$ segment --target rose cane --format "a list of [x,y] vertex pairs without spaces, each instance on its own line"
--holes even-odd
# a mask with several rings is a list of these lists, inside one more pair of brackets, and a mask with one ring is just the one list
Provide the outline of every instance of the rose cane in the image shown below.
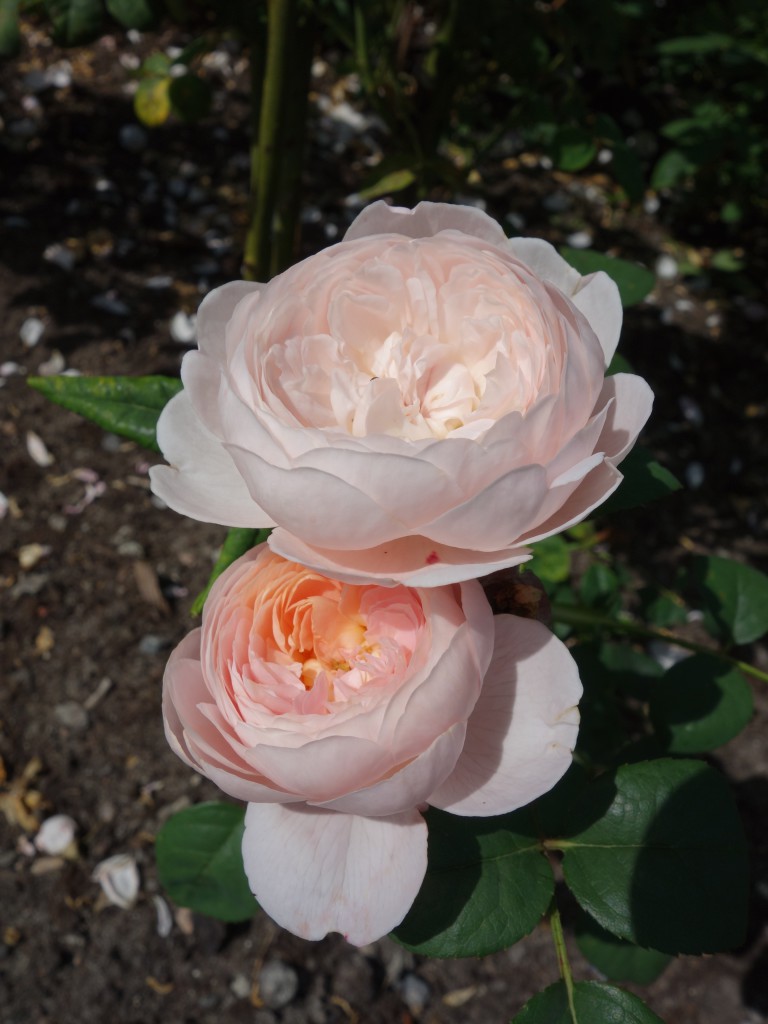
[[359,946],[384,935],[402,920],[419,891],[427,866],[427,826],[420,812],[428,804],[462,815],[494,815],[513,810],[549,790],[568,768],[577,733],[580,685],[575,664],[566,648],[540,623],[506,614],[494,617],[479,582],[422,589],[345,584],[289,562],[260,545],[235,562],[214,584],[205,606],[202,628],[194,630],[172,654],[165,673],[163,705],[167,738],[176,754],[230,795],[248,802],[243,850],[245,870],[256,898],[277,922],[302,937],[316,939],[335,929]]
[[545,241],[507,238],[494,220],[471,208],[424,203],[410,211],[375,203],[358,217],[342,242],[302,262],[265,285],[237,282],[214,291],[203,301],[198,318],[199,351],[186,354],[181,370],[185,389],[168,404],[158,423],[158,442],[171,465],[151,470],[153,490],[177,511],[202,520],[243,527],[276,527],[268,544],[283,556],[345,580],[434,586],[474,577],[527,560],[529,543],[569,528],[605,500],[623,478],[617,468],[650,413],[652,394],[643,380],[629,373],[603,378],[617,343],[622,313],[617,288],[603,272],[581,277]]

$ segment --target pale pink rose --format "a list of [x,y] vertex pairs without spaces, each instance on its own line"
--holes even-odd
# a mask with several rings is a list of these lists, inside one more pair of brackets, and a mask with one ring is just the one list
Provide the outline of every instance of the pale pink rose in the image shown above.
[[262,544],[238,560],[216,581],[205,606],[202,627],[189,634],[172,654],[165,673],[163,704],[166,735],[175,753],[231,796],[248,802],[243,849],[245,871],[258,902],[280,925],[309,940],[337,930],[359,946],[386,934],[403,919],[420,889],[427,865],[427,827],[421,812],[429,804],[460,815],[485,816],[511,811],[549,790],[568,768],[577,733],[580,686],[576,665],[565,646],[540,623],[510,615],[494,616],[478,581],[421,589],[344,584],[285,560]]
[[268,543],[283,556],[346,580],[433,586],[475,577],[529,559],[527,545],[584,519],[623,479],[616,467],[631,447],[651,410],[652,394],[643,379],[625,373],[603,379],[618,340],[622,314],[617,288],[603,272],[581,277],[543,240],[506,238],[498,224],[476,209],[424,202],[411,211],[378,203],[363,211],[341,242],[297,265],[265,285],[236,281],[209,294],[198,314],[198,351],[186,354],[182,367],[183,391],[169,402],[158,423],[158,442],[171,465],[151,470],[152,488],[171,507],[194,518],[239,527],[277,527]]

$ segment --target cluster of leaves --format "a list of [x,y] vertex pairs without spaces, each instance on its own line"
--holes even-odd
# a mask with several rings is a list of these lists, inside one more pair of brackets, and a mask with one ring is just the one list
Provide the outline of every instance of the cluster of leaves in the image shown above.
[[559,170],[573,173],[597,166],[614,179],[619,195],[638,202],[646,188],[683,190],[699,207],[718,211],[724,224],[737,222],[768,198],[763,171],[768,150],[765,122],[767,107],[768,11],[744,0],[726,8],[716,3],[668,7],[649,0],[598,0],[589,4],[490,4],[475,6],[455,0],[424,5],[328,0],[317,5],[322,23],[343,46],[342,66],[358,73],[368,101],[389,127],[393,144],[362,190],[366,198],[406,190],[415,198],[436,185],[466,188],[488,155],[502,158],[528,148],[547,154]]
[[[436,187],[465,190],[477,181],[477,167],[527,149],[546,153],[558,169],[571,173],[598,167],[615,181],[617,197],[639,202],[646,187],[672,191],[726,224],[737,223],[768,202],[764,169],[768,151],[765,113],[768,108],[768,9],[749,0],[736,0],[726,8],[712,0],[698,7],[659,5],[652,0],[596,0],[588,5],[515,3],[474,5],[458,0],[419,4],[404,0],[296,0],[296,10],[311,15],[322,52],[332,52],[338,71],[357,74],[367,101],[390,130],[385,158],[370,171],[360,190],[364,198],[402,192],[407,200],[423,197]],[[210,86],[190,61],[215,43],[221,32],[235,32],[250,43],[255,65],[264,60],[265,6],[241,0],[113,0],[0,0],[0,55],[12,55],[19,46],[19,12],[41,12],[56,42],[74,46],[115,28],[155,29],[168,19],[194,33],[194,42],[177,60],[155,53],[140,68],[135,113],[147,126],[159,125],[172,113],[184,120],[198,120],[210,110]]]
[[[694,558],[680,585],[690,604],[676,594],[647,585],[640,593],[631,617],[623,604],[628,572],[602,553],[600,524],[613,512],[665,496],[680,486],[647,452],[637,450],[621,465],[626,480],[600,512],[600,523],[587,522],[537,545],[530,567],[546,587],[558,633],[571,636],[585,689],[580,736],[572,768],[555,789],[519,812],[487,819],[464,818],[429,810],[429,866],[419,897],[393,937],[413,951],[437,957],[479,956],[513,945],[549,913],[557,942],[556,863],[575,907],[574,933],[581,950],[609,981],[650,982],[674,955],[708,953],[738,945],[746,931],[747,851],[738,815],[725,778],[695,755],[706,754],[737,735],[752,715],[752,693],[732,649],[768,633],[768,576],[722,558]],[[242,808],[216,801],[191,807],[170,819],[157,837],[157,859],[161,881],[174,901],[227,921],[245,920],[258,910],[241,867]],[[30,383],[51,399],[156,451],[155,425],[160,412],[181,384],[168,378],[53,378],[32,378]],[[659,1020],[638,999],[610,983],[573,983],[567,969],[562,980],[536,996],[515,1019],[516,1024],[611,1019],[653,1024]],[[582,271],[606,269],[618,282],[625,305],[640,299],[651,285],[643,268],[590,253],[572,254]],[[211,579],[266,535],[266,531],[230,530]],[[664,670],[642,645],[657,640],[694,653]],[[675,633],[689,619],[689,607],[701,612],[701,624],[718,646],[704,647]]]

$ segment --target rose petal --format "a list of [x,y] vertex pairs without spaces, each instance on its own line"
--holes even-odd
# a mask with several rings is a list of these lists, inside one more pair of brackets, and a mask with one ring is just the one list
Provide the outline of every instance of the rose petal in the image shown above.
[[387,816],[407,810],[426,802],[429,795],[452,771],[461,752],[466,728],[465,723],[459,723],[441,736],[419,756],[386,779],[374,785],[317,806],[349,814],[363,814],[369,817]]
[[444,230],[453,230],[485,240],[499,247],[505,247],[508,238],[497,222],[483,212],[473,207],[421,202],[413,209],[390,206],[380,199],[364,209],[357,217],[344,236],[345,242],[373,235],[394,233],[413,238],[431,237]]
[[[190,767],[211,779],[229,796],[247,801],[273,801],[290,802],[301,798],[280,791],[255,777],[254,769],[243,757],[243,751],[220,716],[216,724],[212,723],[211,696],[204,683],[199,657],[201,629],[196,629],[186,636],[173,652],[166,668],[163,683],[163,715],[166,739],[174,752]],[[207,705],[208,715],[202,712]]]
[[247,809],[242,850],[245,872],[254,895],[262,907],[276,922],[302,938],[317,940],[336,930],[354,945],[363,946],[385,935],[404,919],[419,890],[427,867],[427,827],[416,809],[386,818],[368,818],[301,806],[251,805]]
[[193,409],[188,394],[183,390],[171,399],[164,408],[157,425],[158,443],[171,466],[153,466],[149,472],[153,492],[177,512],[205,522],[216,522],[222,525],[253,528],[274,526],[273,522],[253,500],[244,481],[224,447],[203,425]]
[[225,342],[227,325],[240,301],[247,296],[262,290],[265,286],[258,283],[246,281],[234,281],[217,288],[209,293],[200,305],[197,316],[197,340],[200,350],[220,358]]
[[385,586],[395,586],[401,583],[408,586],[433,587],[459,582],[504,568],[521,564],[532,557],[532,553],[523,546],[497,551],[485,552],[450,547],[438,544],[425,537],[408,537],[359,551],[335,551],[312,546],[285,530],[278,528],[271,533],[268,541],[270,548],[289,560],[294,561],[343,581],[360,584],[370,582]]
[[597,406],[610,403],[607,420],[596,446],[598,450],[603,450],[614,465],[621,461],[633,445],[639,433],[651,414],[654,396],[645,380],[633,374],[619,373],[606,378]]
[[569,767],[577,736],[579,716],[576,706],[582,692],[577,666],[566,647],[541,623],[508,615],[496,616],[496,640],[493,658],[469,724],[464,748],[453,773],[429,798],[429,804],[459,815],[484,816],[506,813],[524,805],[551,789]]
[[550,243],[537,238],[515,238],[508,241],[508,248],[538,276],[552,283],[565,294],[584,315],[600,341],[605,357],[605,366],[610,363],[618,343],[623,317],[620,295],[616,284],[602,271],[583,277],[562,257]]

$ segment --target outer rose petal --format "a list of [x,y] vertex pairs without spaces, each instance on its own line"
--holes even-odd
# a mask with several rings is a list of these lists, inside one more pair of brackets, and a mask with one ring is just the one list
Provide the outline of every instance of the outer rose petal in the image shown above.
[[427,827],[416,809],[386,818],[367,818],[302,806],[285,807],[271,804],[250,804],[247,809],[242,850],[245,871],[254,895],[266,912],[280,925],[305,939],[319,939],[332,931],[339,931],[351,944],[362,946],[384,936],[402,921],[417,895],[427,868]]
[[496,616],[496,640],[493,658],[469,724],[464,748],[453,773],[430,797],[428,803],[457,815],[484,816],[506,813],[531,802],[553,787],[569,767],[577,736],[579,717],[576,705],[582,693],[577,667],[566,647],[539,622],[508,615]]
[[346,241],[374,235],[394,233],[413,238],[431,237],[445,230],[456,230],[468,235],[483,239],[499,247],[504,247],[508,239],[500,225],[485,213],[473,207],[422,202],[412,209],[390,206],[380,199],[364,209],[357,217],[344,236]]
[[609,276],[602,271],[583,277],[546,241],[533,238],[514,238],[507,242],[508,248],[538,276],[552,283],[569,298],[584,315],[597,336],[604,351],[606,367],[610,362],[618,344],[623,317],[623,311],[618,288]]
[[158,443],[171,466],[158,465],[149,469],[152,491],[177,512],[199,520],[237,527],[264,527],[275,525],[253,500],[243,479],[231,458],[216,437],[205,428],[193,409],[187,391],[182,391],[169,401],[162,412],[157,425]]
[[285,530],[278,528],[268,538],[269,547],[284,557],[342,581],[360,584],[370,581],[383,586],[435,587],[460,582],[529,561],[533,554],[523,546],[491,552],[484,552],[441,545],[421,536],[408,537],[361,551],[336,551],[313,547]]
[[229,796],[246,801],[293,802],[302,799],[291,794],[283,793],[268,784],[266,779],[259,781],[251,768],[236,751],[231,742],[200,710],[207,705],[210,709],[211,697],[204,682],[200,661],[200,631],[199,627],[186,636],[172,654],[166,669],[163,684],[163,715],[166,739],[174,752],[189,766],[212,780]]
[[246,296],[264,288],[263,284],[246,281],[233,281],[213,290],[205,298],[199,307],[197,319],[197,337],[200,350],[215,356],[223,348],[227,324],[230,320],[238,303]]

